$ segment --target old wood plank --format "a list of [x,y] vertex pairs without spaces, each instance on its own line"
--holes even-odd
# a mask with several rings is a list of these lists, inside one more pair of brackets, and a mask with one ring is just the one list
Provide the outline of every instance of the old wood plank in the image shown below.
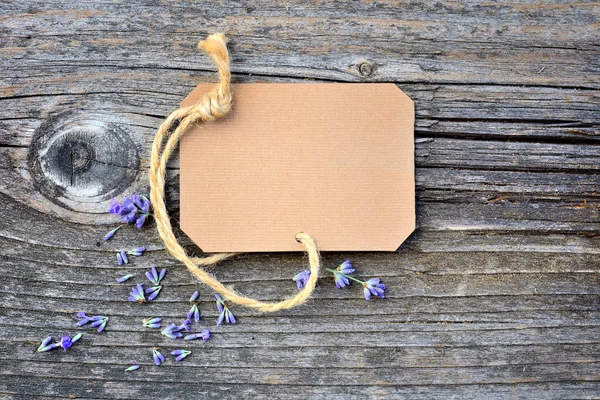
[[[599,130],[598,5],[593,2],[573,4],[519,0],[508,3],[454,2],[423,3],[366,2],[349,4],[290,2],[180,3],[118,2],[54,2],[0,3],[0,105],[0,275],[0,359],[0,396],[11,398],[199,398],[465,398],[596,398],[599,388],[598,237],[598,145]],[[150,313],[175,322],[187,311],[189,293],[200,288],[203,325],[212,326],[217,315],[211,295],[166,253],[151,225],[143,231],[124,229],[107,244],[99,240],[114,222],[105,212],[107,199],[124,191],[145,191],[149,149],[156,126],[198,82],[214,81],[213,65],[194,48],[200,38],[218,29],[230,34],[235,82],[304,81],[394,82],[416,101],[417,232],[395,253],[324,253],[323,264],[333,266],[350,257],[361,276],[380,276],[389,287],[387,300],[365,303],[357,286],[337,291],[330,279],[322,279],[313,299],[301,307],[268,316],[234,306],[240,324],[216,329],[210,343],[190,343],[196,353],[186,364],[152,367],[148,351],[153,345],[168,348],[174,343],[139,326],[139,319]],[[267,300],[296,293],[290,277],[307,264],[303,254],[257,254],[240,256],[211,268],[218,278],[248,294]],[[35,348],[41,337],[75,332],[75,312],[82,310],[112,317],[104,335],[85,330],[84,340],[69,351],[36,355]],[[113,284],[115,277],[131,271],[143,280],[142,272],[153,264],[170,268],[164,291],[157,302],[144,307],[124,301],[130,285]],[[69,149],[68,156],[51,155],[50,168],[39,170],[32,161],[44,159],[35,147],[56,139]],[[167,193],[175,225],[178,217],[178,159],[171,161]],[[115,266],[114,252],[140,244],[148,246],[147,254],[124,267]],[[123,367],[144,357],[142,374],[123,374]],[[182,236],[186,249],[198,255],[200,251]]]

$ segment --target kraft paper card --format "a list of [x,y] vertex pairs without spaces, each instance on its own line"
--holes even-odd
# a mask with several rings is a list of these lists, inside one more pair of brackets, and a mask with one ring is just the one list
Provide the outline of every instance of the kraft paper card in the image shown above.
[[[232,112],[226,117],[194,127],[182,138],[180,148],[180,169],[181,228],[204,252],[268,252],[303,251],[303,246],[294,239],[297,232],[304,232],[312,236],[321,251],[395,251],[415,228],[414,138],[414,104],[395,84],[322,84],[256,83],[233,85],[234,101]],[[215,85],[202,83],[181,102],[182,107],[193,104]]]

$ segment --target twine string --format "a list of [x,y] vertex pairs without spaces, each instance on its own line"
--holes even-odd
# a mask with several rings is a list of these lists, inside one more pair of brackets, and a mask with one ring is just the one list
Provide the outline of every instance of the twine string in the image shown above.
[[272,312],[293,307],[303,303],[309,298],[314,290],[318,276],[320,263],[318,250],[314,241],[308,234],[300,232],[296,236],[296,240],[304,245],[307,252],[311,274],[303,289],[294,296],[279,302],[265,302],[242,295],[224,285],[201,267],[211,265],[234,256],[237,253],[219,253],[204,257],[189,257],[174,235],[165,204],[165,176],[167,162],[182,136],[195,124],[202,122],[208,122],[224,116],[230,112],[232,104],[232,95],[230,85],[229,57],[226,45],[227,41],[223,34],[212,34],[205,40],[199,43],[199,48],[207,52],[218,68],[219,84],[207,93],[194,105],[181,108],[172,112],[160,126],[155,136],[151,152],[151,160],[149,176],[150,190],[150,197],[154,210],[154,217],[159,235],[163,241],[167,250],[177,259],[185,265],[192,275],[230,302],[266,312]]

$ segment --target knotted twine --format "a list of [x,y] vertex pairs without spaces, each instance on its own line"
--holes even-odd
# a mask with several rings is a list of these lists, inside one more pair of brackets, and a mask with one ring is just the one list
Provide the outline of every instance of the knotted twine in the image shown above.
[[213,121],[228,114],[232,106],[232,94],[230,84],[230,71],[226,37],[221,33],[211,35],[205,40],[199,43],[198,47],[208,53],[218,68],[219,84],[207,93],[194,105],[181,108],[172,112],[160,126],[154,139],[151,154],[151,162],[149,175],[150,197],[154,210],[154,217],[158,232],[168,251],[177,259],[185,265],[192,275],[230,302],[267,312],[272,312],[293,307],[303,303],[309,298],[315,287],[319,271],[319,254],[315,243],[309,235],[301,232],[296,235],[296,240],[304,245],[308,254],[311,274],[303,289],[294,296],[279,302],[264,302],[238,294],[232,288],[228,288],[201,267],[211,265],[236,255],[236,253],[220,253],[201,258],[188,256],[175,237],[166,208],[164,192],[166,165],[181,136],[194,124]]

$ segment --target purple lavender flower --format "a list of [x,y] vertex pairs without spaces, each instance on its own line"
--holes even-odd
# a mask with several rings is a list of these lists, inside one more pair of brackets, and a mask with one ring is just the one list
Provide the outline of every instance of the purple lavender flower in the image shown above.
[[108,212],[112,214],[119,214],[120,212],[121,207],[119,203],[114,198],[110,200]]
[[39,346],[36,351],[39,352],[43,352],[48,351],[55,347],[59,347],[57,343],[54,347],[48,348],[50,349],[47,348],[49,344],[52,340],[52,337],[50,336],[44,339]]
[[171,352],[171,355],[176,356],[176,361],[180,361],[182,360],[190,354],[191,354],[191,351],[181,349],[179,350],[175,350]]
[[141,303],[146,302],[146,298],[145,298],[143,286],[141,284],[137,284],[136,287],[132,288],[128,300],[132,302],[137,302]]
[[366,300],[370,300],[372,294],[377,297],[384,298],[385,285],[381,283],[379,278],[373,278],[363,283],[364,296]]
[[155,299],[159,294],[162,288],[162,286],[155,286],[153,287],[152,287],[145,289],[145,293],[148,294],[147,301],[151,301]]
[[195,291],[192,295],[189,300],[189,302],[195,302],[197,299],[199,295],[199,292],[197,291]]
[[113,229],[106,233],[106,234],[103,239],[105,241],[107,241],[112,238],[117,231],[122,227],[120,226],[118,227]]
[[217,320],[217,326],[219,326],[225,321],[226,323],[235,324],[236,320],[234,314],[230,311],[228,307],[218,294],[215,294],[217,307],[220,314]]
[[292,278],[297,284],[298,289],[300,290],[304,288],[306,283],[309,279],[311,274],[309,270],[305,270],[298,273]]
[[155,286],[159,286],[161,281],[164,277],[166,273],[166,269],[163,268],[159,274],[155,266],[151,266],[151,271],[146,272],[145,275],[149,281],[150,280]]
[[349,281],[348,277],[351,273],[355,272],[355,270],[350,263],[348,259],[341,264],[333,271],[335,283],[337,288],[341,288],[349,285]]
[[185,336],[184,339],[185,341],[194,340],[200,338],[204,341],[210,340],[209,339],[211,335],[209,330],[208,329],[204,329],[201,333],[190,334]]
[[63,349],[65,351],[72,346],[72,341],[70,337],[66,335],[62,336],[60,341],[59,344]]
[[146,249],[146,248],[142,246],[130,250],[126,253],[129,255],[138,256],[142,256]]
[[160,323],[162,319],[160,318],[150,318],[148,319],[144,319],[143,322],[143,326],[149,328],[154,329],[158,329],[161,327]]
[[102,317],[101,319],[94,321],[90,323],[90,327],[98,327],[97,331],[100,333],[104,330],[106,326],[109,319],[108,317]]
[[156,365],[160,366],[162,362],[166,361],[165,360],[165,358],[157,349],[153,349],[153,358]]
[[195,304],[193,304],[187,314],[187,318],[190,319],[195,318],[193,319],[197,322],[199,322],[200,318],[200,312],[197,305]]
[[135,371],[139,369],[140,369],[140,365],[132,365],[128,367],[125,370],[125,372],[130,372]]
[[116,257],[118,265],[123,265],[123,260],[121,255],[120,252],[117,252],[116,255]]
[[116,279],[117,282],[120,283],[126,282],[126,281],[130,279],[135,275],[130,274],[126,274],[128,275],[125,275]]
[[179,332],[180,329],[177,325],[172,323],[173,324],[169,324],[166,328],[161,331],[161,334],[168,337],[172,339],[176,339],[181,337],[184,335]]
[[123,262],[126,264],[128,263],[128,259],[127,254],[125,251],[121,251],[120,254]]
[[96,315],[91,317],[87,316],[84,312],[80,312],[76,315],[81,319],[75,326],[83,326],[89,323],[91,327],[98,327],[98,332],[101,333],[105,328],[110,317]]
[[49,343],[52,341],[52,337],[48,337],[44,339],[36,351],[39,352],[46,352],[56,348],[61,347],[66,351],[69,348],[82,337],[82,333],[78,333],[72,338],[66,335],[62,336],[60,341],[55,343]]
[[135,226],[139,229],[144,225],[148,217],[152,215],[150,212],[151,204],[149,200],[144,196],[133,194],[132,195],[123,199],[122,203],[118,203],[115,198],[111,200],[109,208],[109,213],[119,216],[119,219],[126,224],[135,223]]
[[190,327],[190,323],[191,323],[190,319],[185,319],[179,327],[178,325],[178,329],[179,331],[184,330],[187,332],[189,332]]

